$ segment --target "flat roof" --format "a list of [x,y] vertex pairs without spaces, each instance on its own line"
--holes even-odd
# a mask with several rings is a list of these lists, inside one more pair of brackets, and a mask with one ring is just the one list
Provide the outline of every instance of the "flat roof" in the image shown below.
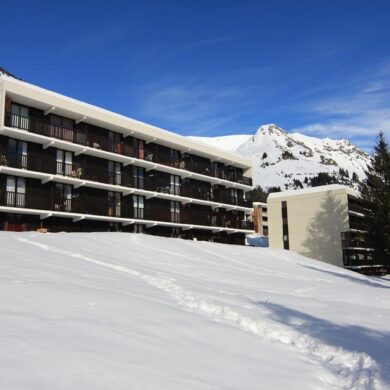
[[76,121],[84,122],[118,132],[126,136],[132,135],[143,139],[147,142],[157,142],[162,145],[173,148],[182,152],[192,153],[198,156],[207,158],[213,161],[219,161],[227,165],[232,165],[247,170],[252,167],[251,159],[193,140],[178,134],[110,111],[45,89],[20,80],[15,79],[4,74],[0,73],[0,81],[6,94],[19,103],[32,106],[44,110],[50,110],[54,114],[67,117]]
[[332,185],[327,185],[296,190],[290,190],[282,192],[269,193],[268,200],[278,199],[291,197],[298,196],[307,195],[326,192],[333,191],[345,191],[346,193],[355,197],[359,197],[359,192],[349,187],[343,185],[337,184],[330,184]]
[[267,207],[267,203],[261,202],[253,202],[253,206],[256,206]]

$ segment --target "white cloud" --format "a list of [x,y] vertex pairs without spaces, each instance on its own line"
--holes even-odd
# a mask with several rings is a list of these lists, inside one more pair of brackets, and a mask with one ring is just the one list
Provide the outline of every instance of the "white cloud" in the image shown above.
[[143,96],[143,110],[145,114],[177,128],[181,130],[189,131],[194,135],[206,134],[211,131],[219,128],[233,121],[237,114],[233,112],[226,113],[228,107],[232,105],[239,98],[240,92],[237,88],[232,86],[226,87],[214,85],[210,82],[170,80],[156,83],[140,88],[138,92]]
[[372,68],[366,70],[364,73],[345,80],[339,84],[336,97],[328,98],[311,102],[306,107],[306,111],[315,117],[315,121],[306,125],[293,129],[293,131],[319,136],[325,136],[337,138],[343,137],[348,138],[363,148],[374,144],[376,135],[381,130],[389,136],[390,132],[390,61],[384,61],[384,62]]

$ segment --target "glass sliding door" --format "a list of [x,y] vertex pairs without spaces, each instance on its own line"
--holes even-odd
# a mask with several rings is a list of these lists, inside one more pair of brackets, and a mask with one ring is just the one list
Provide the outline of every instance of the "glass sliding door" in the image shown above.
[[121,185],[122,180],[121,179],[121,169],[122,171],[121,163],[112,161],[108,161],[108,180],[109,184],[120,185]]
[[121,194],[122,193],[109,191],[108,194],[108,216],[116,217],[120,217],[121,215]]
[[176,201],[171,201],[171,222],[178,223],[180,223],[180,212],[181,206],[180,202]]
[[19,128],[20,129],[25,130],[29,130],[29,110],[27,107],[19,105],[19,104],[12,103],[11,108],[11,112],[10,123],[11,127]]
[[180,195],[180,177],[175,175],[170,175],[170,193],[176,195]]
[[73,166],[73,153],[68,151],[66,151],[65,154],[64,168],[64,172],[66,176],[72,176]]
[[6,182],[6,205],[13,207],[25,207],[26,183],[25,178],[16,177],[8,176]]
[[9,139],[8,142],[8,164],[12,167],[18,168],[27,169],[27,142],[17,140],[13,139]]
[[56,158],[56,173],[60,175],[71,176],[73,176],[73,153],[68,151],[64,151],[59,149],[57,149]]
[[55,184],[54,197],[54,209],[60,211],[71,211],[72,209],[72,186],[67,184],[57,183]]
[[144,196],[136,195],[135,195],[133,197],[133,204],[134,218],[139,219],[144,219]]
[[141,167],[135,166],[133,166],[133,187],[141,189],[144,189],[144,181],[145,169]]

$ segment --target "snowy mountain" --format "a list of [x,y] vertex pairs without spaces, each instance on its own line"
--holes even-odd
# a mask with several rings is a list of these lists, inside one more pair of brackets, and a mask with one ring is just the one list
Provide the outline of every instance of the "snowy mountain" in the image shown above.
[[[246,135],[237,135],[218,137],[191,137],[192,139],[243,155],[252,158],[253,164],[253,175],[254,185],[260,185],[264,188],[274,186],[280,186],[282,190],[296,187],[294,180],[299,180],[303,186],[314,176],[321,172],[326,172],[337,177],[346,184],[356,187],[358,182],[352,180],[352,177],[361,181],[365,176],[365,172],[369,160],[369,156],[346,140],[334,140],[329,138],[321,139],[307,136],[297,133],[288,133],[275,124],[261,126],[254,136]],[[348,175],[340,175],[340,168],[344,171]]]
[[100,390],[146,389],[171,390],[229,389],[234,390],[276,389],[307,390],[333,390],[337,389],[382,390],[390,388],[390,281],[367,277],[286,251],[191,241],[125,233],[63,233],[53,234],[0,232],[0,389],[38,390],[67,389]]

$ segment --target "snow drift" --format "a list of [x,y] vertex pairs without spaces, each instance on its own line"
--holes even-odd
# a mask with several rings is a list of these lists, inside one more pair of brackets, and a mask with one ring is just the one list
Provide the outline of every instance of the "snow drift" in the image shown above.
[[366,277],[286,251],[198,242],[122,233],[49,234],[0,232],[0,389],[230,389],[385,389],[390,387],[390,281]]

